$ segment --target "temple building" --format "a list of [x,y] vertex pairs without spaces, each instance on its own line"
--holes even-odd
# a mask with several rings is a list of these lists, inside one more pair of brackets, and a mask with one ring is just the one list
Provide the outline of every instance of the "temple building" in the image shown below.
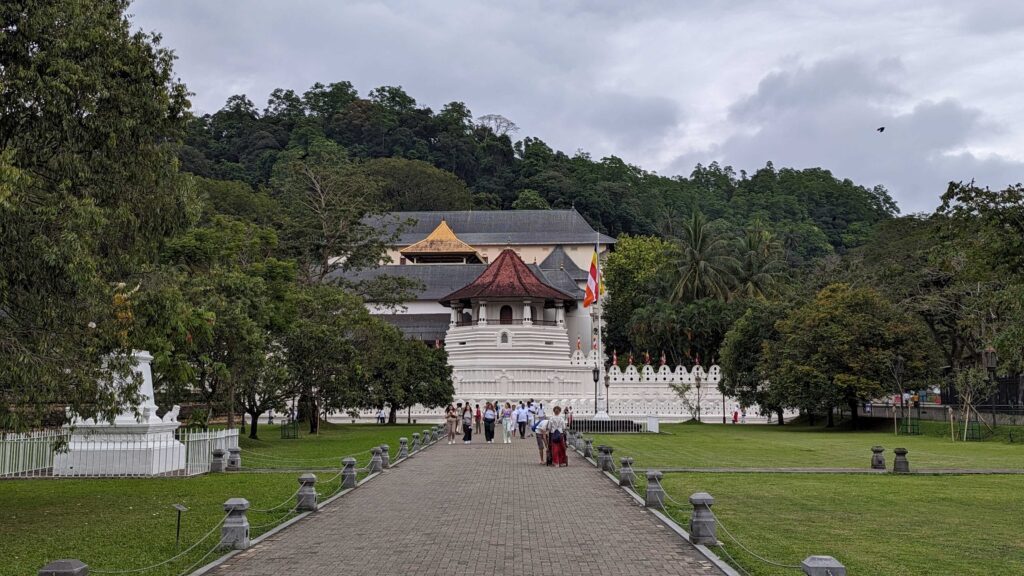
[[[597,332],[600,304],[584,308],[583,303],[591,259],[597,247],[603,260],[616,240],[595,231],[577,211],[571,210],[396,212],[370,221],[395,240],[380,268],[347,276],[354,281],[388,275],[414,280],[423,287],[398,310],[370,306],[371,311],[400,328],[409,337],[445,347],[452,367],[456,400],[482,404],[487,400],[518,400],[530,398],[569,407],[582,417],[607,412],[614,417],[660,416],[672,419],[688,419],[698,403],[704,416],[721,415],[735,405],[718,394],[719,368],[634,366],[605,368],[610,359],[597,351]],[[684,383],[694,385],[695,393],[682,400],[670,386]],[[414,409],[414,414],[428,417],[441,415],[441,410]]]

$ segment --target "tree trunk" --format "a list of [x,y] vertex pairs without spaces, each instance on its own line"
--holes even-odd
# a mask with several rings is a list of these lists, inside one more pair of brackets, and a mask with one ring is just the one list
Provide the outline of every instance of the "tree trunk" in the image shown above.
[[834,417],[834,407],[829,406],[827,413],[827,423],[826,428],[832,428],[835,426]]
[[250,429],[248,437],[254,440],[258,440],[257,431],[258,422],[260,415],[264,412],[248,412],[251,418],[251,422]]
[[320,421],[320,416],[319,407],[314,397],[308,397],[308,403],[309,401],[307,414],[309,418],[309,427],[310,434],[318,434]]
[[814,426],[815,424],[815,415],[813,411],[808,411],[807,416],[808,414],[808,422],[810,426]]
[[390,407],[389,411],[388,424],[397,424],[397,406],[393,404]]
[[229,388],[227,418],[227,429],[235,429],[235,424],[234,412],[235,406],[235,388],[233,384]]
[[858,431],[860,422],[858,412],[858,403],[856,400],[852,400],[849,402],[849,406],[851,413],[851,417],[853,429]]
[[783,414],[784,410],[780,407],[777,411],[778,421],[777,425],[781,426],[784,425],[784,421]]

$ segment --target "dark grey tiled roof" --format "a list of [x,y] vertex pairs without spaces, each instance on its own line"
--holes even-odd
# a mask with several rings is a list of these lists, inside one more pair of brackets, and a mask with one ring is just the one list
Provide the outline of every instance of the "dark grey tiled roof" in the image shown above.
[[[417,280],[424,285],[424,290],[416,296],[416,300],[437,300],[471,283],[487,268],[487,264],[455,264],[411,265],[390,265],[354,273],[350,272],[343,275],[345,279],[355,281],[372,279],[383,275],[387,275]],[[561,270],[543,270],[535,263],[527,266],[543,281],[550,286],[574,296],[577,300],[582,299],[583,293],[569,274]],[[328,276],[328,281],[342,276],[341,272],[335,272]]]
[[[350,272],[343,275],[345,279],[352,280],[369,280],[385,275],[407,278],[417,280],[423,284],[425,289],[417,295],[416,300],[436,300],[469,284],[479,276],[486,268],[487,264],[438,264],[434,265],[425,264],[421,265],[389,265],[354,273]],[[328,276],[328,280],[338,277],[341,273],[337,272]]]
[[588,276],[588,272],[583,270],[570,258],[561,245],[557,245],[554,249],[539,265],[544,272],[563,270],[574,280],[586,280]]
[[385,314],[378,317],[400,329],[406,337],[427,341],[429,343],[435,340],[444,341],[450,320],[450,314]]
[[[395,212],[379,217],[368,219],[369,223],[379,225],[387,230],[394,230],[398,221],[414,220],[415,224],[408,228],[399,236],[398,246],[406,246],[423,239],[444,219],[460,239],[472,246],[498,245],[575,244],[593,244],[598,241],[598,234],[576,210],[511,210],[499,211]],[[601,244],[614,244],[616,239],[600,234]]]

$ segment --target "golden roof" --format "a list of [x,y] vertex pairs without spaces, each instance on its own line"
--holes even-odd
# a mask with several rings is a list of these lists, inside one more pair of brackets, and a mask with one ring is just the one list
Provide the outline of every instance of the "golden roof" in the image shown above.
[[398,251],[404,255],[429,254],[469,254],[476,255],[477,251],[471,246],[459,239],[443,218],[438,226],[425,238]]

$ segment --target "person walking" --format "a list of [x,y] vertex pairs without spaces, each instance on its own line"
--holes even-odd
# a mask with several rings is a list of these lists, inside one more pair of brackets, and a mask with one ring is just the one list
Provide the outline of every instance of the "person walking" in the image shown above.
[[537,410],[537,406],[534,404],[534,400],[531,398],[526,405],[528,429],[532,432],[528,435],[533,435],[533,429],[537,420],[536,415]]
[[502,423],[503,435],[503,440],[505,444],[511,443],[511,440],[514,434],[514,430],[516,423],[514,417],[514,411],[509,402],[506,402],[500,416],[500,422]]
[[463,444],[470,444],[472,440],[473,428],[473,411],[468,402],[463,409],[462,417],[463,439]]
[[528,413],[522,403],[520,403],[519,407],[516,411],[516,419],[521,439],[525,439],[526,435],[526,430],[528,419]]
[[449,445],[454,444],[459,416],[454,407],[450,403],[446,409],[445,414],[446,430],[448,442]]
[[456,404],[456,412],[457,416],[456,427],[456,434],[462,433],[462,429],[461,424],[462,420],[461,417],[463,413],[463,403],[460,402]]
[[483,421],[485,440],[487,444],[493,443],[496,415],[496,411],[494,406],[491,402],[487,402],[485,408],[483,415]]
[[482,414],[479,403],[475,405],[474,424],[474,431],[476,434],[480,434],[482,429]]
[[553,408],[553,416],[547,420],[548,444],[551,457],[551,464],[557,467],[568,466],[566,451],[566,423],[559,406]]

